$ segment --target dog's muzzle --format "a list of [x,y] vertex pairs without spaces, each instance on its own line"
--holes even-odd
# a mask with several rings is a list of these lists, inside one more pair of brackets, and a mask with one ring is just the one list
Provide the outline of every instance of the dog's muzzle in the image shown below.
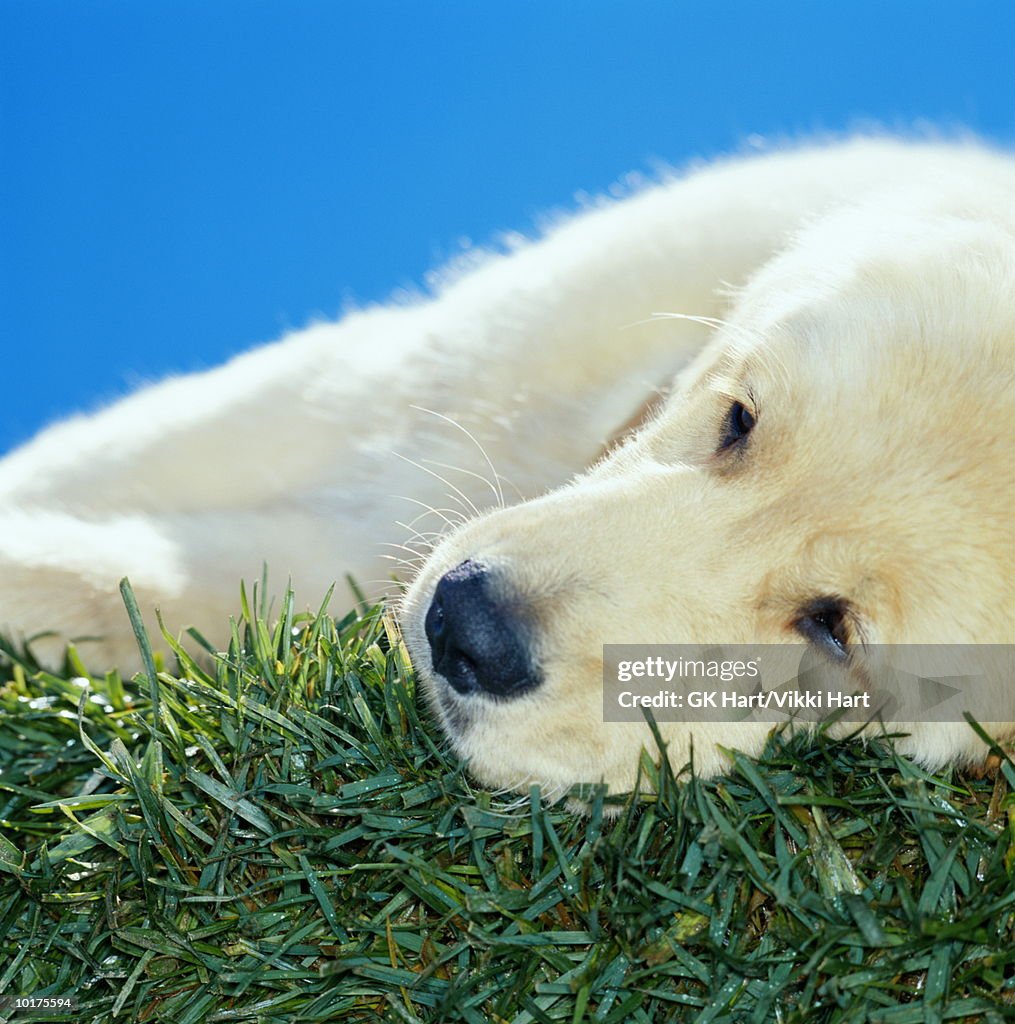
[[431,650],[433,669],[458,693],[464,695],[483,693],[501,699],[514,697],[538,685],[540,677],[532,661],[526,628],[518,603],[504,596],[500,582],[487,567],[468,559],[445,574],[438,582],[424,622],[425,634]]

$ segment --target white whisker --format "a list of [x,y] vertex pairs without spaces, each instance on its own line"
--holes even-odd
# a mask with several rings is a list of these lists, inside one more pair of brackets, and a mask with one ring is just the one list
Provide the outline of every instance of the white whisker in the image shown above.
[[[468,516],[456,509],[438,508],[431,505],[418,499],[402,495],[391,495],[391,497],[409,502],[423,508],[428,513],[436,515],[443,519],[450,527],[455,528],[468,521]],[[460,517],[456,523],[448,518],[448,514]]]
[[406,585],[403,581],[395,580],[374,579],[365,581],[369,586],[376,586],[384,588],[378,594],[378,599],[381,604],[390,600],[404,592]]
[[392,451],[391,454],[441,482],[450,488],[459,497],[455,498],[448,494],[455,501],[459,501],[468,512],[470,517],[480,515],[480,511],[467,495],[444,477],[425,466],[397,452]]
[[504,508],[504,501],[502,492],[486,476],[471,470],[451,464],[429,459],[421,459],[422,463],[470,476],[480,481],[491,488],[497,501],[497,508]]
[[428,556],[424,552],[410,557],[393,554],[382,554],[378,556],[381,560],[393,562],[396,568],[405,567],[415,569],[419,568],[425,561]]
[[393,495],[391,497],[418,505],[426,511],[436,514],[443,513],[459,517],[459,523],[467,521],[467,517],[459,510],[434,506],[417,498],[406,495]]
[[421,406],[412,406],[415,410],[431,415],[448,423],[465,434],[476,447],[487,464],[493,476],[494,483],[488,480],[486,481],[492,488],[498,500],[498,507],[503,508],[505,504],[499,475],[484,447],[469,430],[455,420],[443,414]]
[[697,323],[715,330],[726,330],[740,340],[744,342],[753,344],[758,340],[758,336],[748,331],[742,326],[722,318],[670,312],[655,312],[647,322],[651,322],[666,319],[674,319]]
[[429,534],[410,530],[409,526],[397,521],[394,525],[401,526],[410,531],[402,544],[395,542],[381,542],[379,546],[391,547],[413,552],[415,557],[429,553],[435,546]]

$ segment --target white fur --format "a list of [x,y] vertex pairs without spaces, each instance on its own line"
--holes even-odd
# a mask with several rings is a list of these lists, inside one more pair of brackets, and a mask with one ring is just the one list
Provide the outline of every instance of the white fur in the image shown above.
[[[828,309],[836,309],[834,355],[798,379],[816,407],[835,391],[866,424],[841,432],[851,461],[881,473],[888,421],[872,403],[871,374],[890,380],[885,402],[903,403],[916,430],[966,407],[949,401],[948,383],[965,364],[974,382],[1011,364],[1015,267],[1015,163],[978,145],[865,140],[718,163],[583,212],[534,241],[448,280],[433,298],[353,313],[338,323],[314,325],[212,370],[152,386],[95,415],[54,425],[0,463],[0,627],[22,636],[55,628],[60,637],[37,646],[50,659],[67,638],[103,635],[82,651],[91,664],[136,665],[136,652],[117,592],[118,578],[129,574],[146,613],[159,605],[171,629],[192,623],[220,640],[242,578],[255,579],[266,561],[277,587],[291,575],[299,599],[310,604],[347,572],[376,594],[390,573],[382,545],[412,541],[413,529],[434,535],[500,502],[534,498],[588,467],[643,404],[708,346],[713,331],[699,320],[653,317],[659,312],[725,317],[730,294],[750,283],[722,343],[727,355],[766,346],[771,336],[793,334],[796,345],[819,344]],[[622,453],[575,490],[475,521],[439,548],[410,595],[405,626],[418,665],[428,674],[418,615],[438,575],[516,523],[534,553],[548,544],[545,566],[519,565],[537,581],[575,561],[625,560],[624,598],[640,611],[628,640],[646,623],[662,623],[644,596],[660,588],[660,560],[685,557],[627,505],[594,505],[613,474],[626,501],[668,502],[646,484],[644,452],[666,465],[687,460],[688,427],[674,411],[649,424],[633,457]],[[631,752],[618,727],[601,759],[594,744],[541,770],[539,749],[567,747],[549,712],[539,730],[514,727],[531,775],[555,786],[608,773]],[[933,379],[912,364],[912,348],[879,347],[878,332],[906,333],[906,319],[931,322],[953,338],[938,369],[953,377],[928,393],[906,381]],[[938,625],[952,615],[956,638],[970,639],[954,580],[959,558],[980,573],[975,535],[943,554],[929,597]],[[1010,536],[999,557],[1010,559],[1011,457],[1007,448],[987,451],[997,487],[969,501],[1005,500],[998,520]],[[705,486],[679,520],[687,544],[707,549],[712,524],[696,520],[693,502],[708,503]],[[515,782],[516,765],[498,767],[480,749],[487,739],[460,742],[492,782]],[[1011,589],[990,592],[998,603],[994,640],[1012,641]],[[976,284],[953,268],[972,252],[993,266]],[[797,380],[794,352],[774,347],[769,372]],[[702,577],[695,622],[708,623],[714,582]],[[983,443],[968,424],[947,426],[965,449]],[[825,496],[824,529],[837,501],[846,515],[855,513],[845,496]],[[1011,401],[994,397],[996,416],[1012,427]],[[904,254],[897,250],[911,223],[922,225]],[[884,512],[890,537],[902,512]],[[969,515],[969,529],[988,529],[989,521]],[[580,512],[556,517],[554,501]],[[593,624],[586,640],[593,647],[603,639]]]

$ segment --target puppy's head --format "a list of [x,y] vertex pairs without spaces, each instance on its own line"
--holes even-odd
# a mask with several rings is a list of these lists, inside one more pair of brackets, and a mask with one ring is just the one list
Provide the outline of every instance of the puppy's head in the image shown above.
[[[959,216],[887,216],[850,209],[810,229],[752,280],[708,350],[677,380],[665,405],[637,434],[572,483],[543,497],[477,518],[447,538],[434,552],[406,595],[402,628],[430,701],[453,743],[483,782],[513,789],[537,783],[551,796],[578,782],[604,781],[618,791],[634,782],[639,749],[653,746],[645,725],[603,722],[602,649],[605,643],[799,643],[837,658],[867,643],[1011,642],[1015,609],[1015,557],[1010,520],[1015,481],[1011,442],[1015,421],[1015,245],[1001,229]],[[670,725],[668,740],[685,756],[688,730]],[[717,755],[699,749],[700,765]]]

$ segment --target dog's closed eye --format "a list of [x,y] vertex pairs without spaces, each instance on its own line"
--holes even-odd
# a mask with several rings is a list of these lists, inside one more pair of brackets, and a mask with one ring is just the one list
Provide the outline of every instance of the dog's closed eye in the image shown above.
[[802,608],[794,623],[795,629],[808,641],[836,660],[844,660],[849,657],[850,619],[847,602],[837,597],[821,597]]
[[719,447],[719,451],[725,451],[743,442],[754,428],[756,421],[756,416],[749,408],[739,401],[735,401],[731,406],[725,421]]

